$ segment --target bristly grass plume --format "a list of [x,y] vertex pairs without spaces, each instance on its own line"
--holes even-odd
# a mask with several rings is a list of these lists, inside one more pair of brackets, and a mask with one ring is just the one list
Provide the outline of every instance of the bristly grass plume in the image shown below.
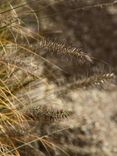
[[[98,88],[116,77],[114,72],[103,72],[103,74],[98,74],[94,72],[91,76],[85,76],[81,79],[69,82],[68,77],[69,74],[74,80],[73,74],[68,73],[55,64],[55,60],[59,61],[63,60],[68,66],[73,63],[73,68],[79,69],[85,73],[87,72],[83,65],[86,65],[89,71],[96,59],[91,56],[89,50],[86,53],[78,48],[67,43],[67,36],[65,43],[60,42],[58,35],[58,42],[52,40],[51,36],[43,35],[45,34],[40,32],[47,29],[45,20],[44,25],[45,27],[41,30],[43,26],[43,20],[47,18],[51,19],[48,25],[56,32],[56,24],[58,20],[62,21],[65,25],[67,20],[61,19],[59,8],[62,9],[67,7],[63,16],[70,14],[76,11],[77,13],[81,11],[89,10],[93,8],[101,8],[115,5],[117,1],[98,3],[90,5],[86,2],[81,2],[81,6],[78,7],[79,1],[72,0],[68,2],[64,0],[55,2],[53,1],[39,1],[31,0],[31,7],[29,2],[24,0],[20,1],[6,0],[0,2],[0,156],[38,156],[36,155],[42,156],[51,155],[55,149],[54,155],[56,156],[58,151],[54,148],[61,150],[64,155],[68,155],[68,153],[76,151],[76,149],[71,149],[71,144],[67,152],[66,152],[57,146],[61,142],[54,142],[53,138],[48,141],[48,135],[42,136],[40,135],[47,133],[42,131],[43,127],[50,127],[54,125],[58,126],[59,122],[65,119],[69,120],[74,113],[75,112],[64,106],[65,99],[60,98],[58,95],[71,91],[70,90],[74,91],[79,88],[82,89],[86,89],[90,87]],[[55,79],[60,80],[60,78],[64,78],[62,85],[58,85],[53,81],[49,79],[47,75],[48,73],[44,74],[44,70],[48,71],[55,67],[57,71],[50,72]],[[72,142],[72,137],[68,134],[67,142]],[[85,142],[84,143],[74,142],[80,146],[84,146]],[[51,107],[55,99],[57,107]],[[89,32],[86,26],[84,29],[86,35]],[[37,7],[36,4],[40,7],[40,11],[32,8]],[[81,136],[80,134],[79,140],[85,136],[83,131]],[[67,137],[65,135],[61,140],[64,142]],[[54,60],[50,59],[50,61],[48,56],[54,56]],[[68,36],[72,35],[75,36],[71,30]],[[75,25],[75,21],[73,19],[71,24]],[[57,72],[61,72],[57,78],[56,76]],[[87,35],[83,37],[87,40]],[[49,69],[46,63],[50,65]],[[43,11],[44,15],[40,16]],[[47,53],[47,57],[43,55]],[[50,9],[50,14],[47,10]],[[52,13],[54,9],[55,14]],[[63,27],[61,23],[61,30]],[[40,88],[42,84],[44,87]],[[69,23],[67,27],[69,29]],[[62,103],[59,105],[59,101]],[[56,131],[51,133],[57,133]],[[59,106],[62,107],[58,109]],[[52,134],[50,134],[51,139]],[[86,6],[83,5],[86,3]],[[100,43],[101,47],[102,43]],[[44,95],[40,96],[44,93]]]

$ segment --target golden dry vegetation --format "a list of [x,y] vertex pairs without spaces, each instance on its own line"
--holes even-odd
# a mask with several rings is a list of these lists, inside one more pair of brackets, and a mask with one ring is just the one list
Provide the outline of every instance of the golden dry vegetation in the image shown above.
[[58,0],[26,0],[1,0],[0,3],[0,156],[87,156],[117,156],[117,80],[116,76],[117,72],[117,33],[116,29],[117,25],[117,1],[115,0]]

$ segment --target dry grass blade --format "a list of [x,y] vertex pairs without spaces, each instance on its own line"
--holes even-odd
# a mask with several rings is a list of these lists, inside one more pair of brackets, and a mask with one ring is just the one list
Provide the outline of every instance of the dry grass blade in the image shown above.
[[[86,10],[90,14],[101,8],[101,11],[110,9],[112,6],[117,4],[116,0],[112,2],[103,2],[95,1],[90,2],[80,1],[54,0],[46,1],[48,0],[40,0],[37,2],[38,6],[36,6],[36,0],[23,0],[19,1],[5,0],[4,2],[0,2],[0,77],[0,156],[17,156],[36,155],[31,151],[36,150],[38,155],[54,155],[52,150],[55,149],[55,155],[59,155],[58,150],[61,150],[64,155],[71,155],[71,152],[79,155],[83,153],[87,155],[94,154],[99,154],[95,153],[95,145],[92,138],[96,138],[95,131],[98,135],[98,128],[100,125],[96,123],[88,121],[90,117],[90,111],[87,117],[87,106],[80,104],[80,95],[75,94],[76,89],[80,88],[81,93],[84,97],[85,91],[93,97],[90,91],[97,91],[102,92],[98,90],[98,87],[103,87],[109,80],[109,86],[110,88],[111,82],[115,77],[114,73],[109,73],[110,69],[106,74],[95,74],[98,70],[96,67],[98,58],[96,59],[79,49],[71,45],[51,40],[56,35],[61,40],[65,37],[65,41],[71,42],[80,46],[84,45],[88,52],[94,50],[93,41],[97,43],[98,38],[92,35],[93,29],[89,30],[92,25],[87,17],[86,20],[85,27],[82,23],[82,15],[79,13]],[[80,121],[78,115],[83,112],[84,113],[82,117],[86,119],[80,129],[76,123]],[[59,133],[63,131],[63,127],[69,129],[70,132],[62,133],[56,137],[57,132],[56,127]],[[73,114],[75,116],[66,124],[63,120],[67,118]],[[74,97],[76,95],[76,101],[65,95],[68,91],[71,91],[69,95]],[[91,50],[85,46],[84,38],[88,44],[91,42]],[[78,24],[83,26],[84,35],[74,19],[78,20]],[[103,145],[103,137],[99,144],[96,141],[96,148]],[[76,143],[79,147],[80,142],[80,136],[84,142],[80,144],[84,148],[77,148]],[[84,127],[87,121],[91,128],[91,131]],[[86,76],[87,69],[92,70],[88,72],[95,75],[90,76]],[[85,136],[86,132],[88,137],[92,137],[91,144]],[[60,85],[54,81],[57,79],[61,81]],[[103,42],[100,41],[99,52],[102,45],[103,47]],[[76,14],[69,16],[69,12],[75,12]],[[90,146],[94,148],[93,152],[90,152]],[[99,23],[97,24],[94,18],[94,25],[99,26]],[[82,45],[80,42],[80,34],[82,37]],[[91,34],[89,39],[88,37],[88,30]],[[64,99],[57,95],[63,95],[63,97],[68,99]],[[52,139],[57,143],[50,143]],[[91,24],[87,26],[87,20]],[[88,142],[85,150],[85,142]],[[42,33],[45,37],[45,38],[38,33]],[[93,119],[93,110],[91,110],[92,116]],[[116,21],[112,20],[112,25]],[[79,30],[79,34],[76,34],[77,30]],[[75,75],[77,79],[73,81]],[[62,102],[67,100],[67,104]],[[99,113],[99,118],[101,115],[101,110]],[[81,134],[77,138],[77,133]],[[64,109],[69,104],[70,104],[68,108]],[[81,21],[80,22],[78,16],[80,16]],[[48,18],[48,20],[43,20],[44,18]],[[107,48],[105,49],[108,51],[111,49]],[[67,67],[69,70],[63,70]],[[39,81],[45,79],[42,83]],[[32,16],[28,17],[32,12]],[[74,28],[72,32],[72,24]],[[51,76],[51,74],[53,74],[53,80]],[[100,150],[104,150],[102,146]],[[55,145],[60,145],[60,148]],[[104,42],[107,44],[111,42]],[[107,72],[105,69],[103,73]],[[78,78],[83,77],[82,80]],[[103,60],[102,63],[106,64]],[[35,14],[38,12],[39,10],[39,14]],[[100,27],[96,27],[97,30]],[[99,32],[99,38],[101,36]],[[52,72],[50,68],[53,68]],[[104,90],[105,93],[108,90]],[[110,26],[106,28],[109,29]],[[84,117],[86,113],[86,118]],[[105,128],[103,132],[105,133]],[[64,150],[62,150],[62,145]]]
[[[0,14],[3,14],[11,11],[13,9],[10,8],[11,9],[7,9],[0,12]],[[17,9],[22,7],[28,4],[26,3],[19,5],[13,8],[14,9]]]

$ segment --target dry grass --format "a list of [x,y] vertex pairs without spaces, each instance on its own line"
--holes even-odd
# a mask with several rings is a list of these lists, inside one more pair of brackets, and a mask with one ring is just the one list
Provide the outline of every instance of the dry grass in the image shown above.
[[[96,146],[93,150],[89,147],[82,148],[81,146],[77,151],[77,145],[68,143],[75,140],[74,136],[78,132],[78,139],[85,144],[87,141],[90,145],[91,140],[93,140],[92,135],[88,137],[82,129],[83,124],[81,124],[77,131],[74,124],[78,122],[76,113],[77,109],[73,111],[67,104],[67,100],[70,104],[70,98],[69,93],[74,92],[74,97],[77,89],[82,91],[90,93],[90,89],[94,88],[98,91],[99,86],[103,88],[104,84],[111,86],[111,80],[115,82],[116,76],[113,71],[111,72],[106,72],[106,70],[102,72],[96,73],[95,68],[98,68],[97,62],[106,63],[103,61],[99,61],[88,53],[86,53],[73,45],[69,45],[69,40],[68,43],[51,40],[51,34],[47,33],[49,28],[46,31],[46,25],[49,27],[48,22],[44,22],[45,26],[42,31],[39,29],[43,27],[43,20],[47,18],[52,20],[56,23],[59,18],[61,22],[61,29],[70,27],[64,22],[67,15],[76,12],[112,6],[116,4],[116,1],[105,3],[94,4],[85,6],[81,3],[79,7],[74,9],[69,9],[74,7],[74,1],[72,1],[66,5],[65,1],[60,1],[56,3],[52,3],[40,1],[38,2],[40,9],[40,17],[38,17],[38,10],[34,9],[25,2],[23,0],[20,4],[16,1],[13,5],[12,1],[7,1],[0,4],[0,79],[0,156],[24,156],[29,154],[42,156],[49,155],[60,155],[60,154],[67,155],[80,154],[82,155],[95,154],[97,149]],[[71,73],[61,66],[67,63],[66,67],[72,66],[72,68],[78,71],[76,73],[72,69]],[[65,13],[62,20],[60,10],[67,7]],[[53,130],[49,133],[48,127],[55,126],[59,130]],[[26,19],[33,19],[32,23],[27,26],[25,22]],[[64,122],[64,118],[67,123],[64,129],[61,128],[61,123]],[[30,26],[33,22],[37,30],[36,33]],[[75,114],[74,122],[67,119],[74,114]],[[55,82],[61,78],[63,80],[60,84]],[[86,75],[87,69],[90,71],[90,75]],[[94,127],[87,133],[92,133],[94,128]],[[69,37],[69,33],[65,36],[67,42],[67,37]],[[100,140],[93,145],[100,144]],[[73,40],[75,40],[73,31],[72,33]],[[77,139],[74,144],[79,144]],[[34,1],[34,5],[37,5],[36,1]],[[53,14],[53,7],[55,12],[57,13]],[[49,8],[50,14],[47,15]],[[75,73],[77,76],[74,81]],[[116,90],[115,83],[113,88]],[[48,129],[49,134],[45,133]],[[85,74],[83,76],[79,75],[83,73]],[[56,34],[56,28],[54,33],[52,34]],[[73,123],[73,129],[69,129],[71,128]],[[42,24],[40,27],[40,20]],[[64,62],[60,63],[62,59]],[[65,24],[65,28],[62,24]]]

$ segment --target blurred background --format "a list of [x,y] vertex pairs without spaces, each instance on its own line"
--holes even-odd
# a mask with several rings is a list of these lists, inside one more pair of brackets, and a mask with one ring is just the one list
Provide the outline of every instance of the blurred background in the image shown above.
[[[14,1],[6,1],[14,6],[17,4],[26,4],[12,13],[18,16],[19,22],[21,26],[21,33],[23,35],[15,37],[17,43],[22,43],[32,47],[35,53],[40,55],[48,61],[45,61],[32,54],[29,55],[28,52],[24,52],[20,50],[16,52],[17,48],[7,56],[9,58],[16,57],[29,65],[26,69],[30,68],[29,66],[33,65],[30,72],[44,79],[43,81],[37,80],[32,80],[32,77],[16,72],[19,77],[20,81],[23,85],[17,89],[17,84],[14,84],[15,88],[15,94],[24,104],[24,106],[27,110],[31,103],[31,109],[35,106],[42,105],[50,107],[51,106],[56,109],[70,110],[74,112],[70,118],[54,123],[42,123],[36,125],[36,133],[42,136],[45,135],[51,136],[48,138],[53,141],[59,148],[45,148],[42,143],[38,142],[35,147],[39,149],[42,153],[39,155],[46,156],[67,156],[65,155],[74,156],[117,156],[117,81],[116,77],[117,71],[117,0],[40,0]],[[40,36],[50,41],[61,44],[78,48],[92,57],[94,63],[88,64],[79,64],[77,60],[71,60],[66,57],[60,57],[50,53],[48,49],[39,48],[39,43],[31,38],[25,39],[26,34],[33,34],[35,38]],[[107,77],[114,75],[114,79],[105,82],[104,76]],[[21,155],[34,155],[27,152],[29,150],[25,148],[25,153]],[[16,81],[15,76],[7,83]],[[12,29],[18,33],[19,33],[20,27],[16,27],[19,29]],[[3,5],[5,1],[0,1]],[[68,84],[72,84],[70,88]],[[0,16],[1,19],[4,16]],[[60,68],[60,71],[56,66]]]

